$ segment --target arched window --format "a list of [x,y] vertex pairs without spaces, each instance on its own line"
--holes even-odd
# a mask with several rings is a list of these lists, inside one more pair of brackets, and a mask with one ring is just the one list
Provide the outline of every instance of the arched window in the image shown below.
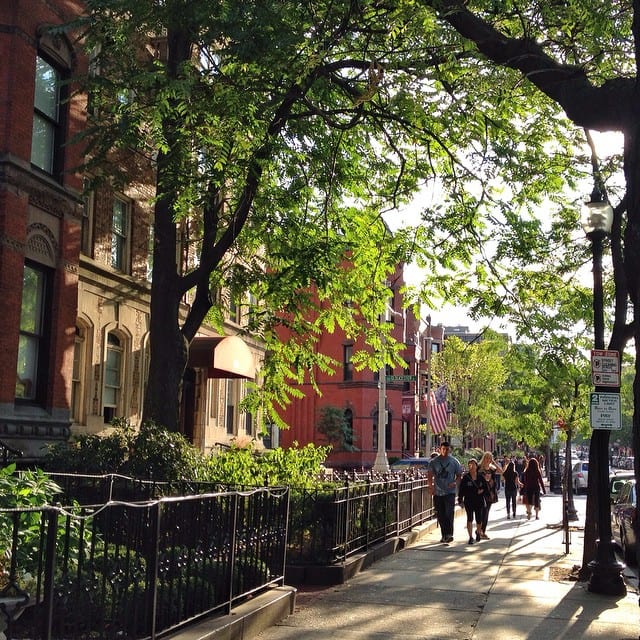
[[107,343],[103,377],[104,381],[103,386],[103,414],[105,423],[110,423],[118,414],[120,408],[122,384],[123,358],[124,349],[121,338],[113,332],[107,334]]

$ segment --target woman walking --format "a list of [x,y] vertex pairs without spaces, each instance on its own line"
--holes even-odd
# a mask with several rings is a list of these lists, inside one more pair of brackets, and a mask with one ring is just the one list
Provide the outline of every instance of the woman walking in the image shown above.
[[527,465],[523,474],[524,493],[527,516],[528,521],[531,517],[532,507],[535,511],[535,518],[539,520],[540,502],[540,496],[541,492],[546,494],[546,490],[544,484],[537,459],[533,457],[528,460]]
[[482,475],[478,473],[478,463],[476,459],[472,458],[468,461],[468,470],[463,476],[459,487],[458,500],[459,504],[463,504],[467,515],[467,529],[469,537],[468,544],[474,544],[473,531],[473,523],[475,518],[476,528],[476,541],[480,541],[483,537],[482,521],[485,508],[485,501],[489,493],[489,488]]
[[498,501],[497,488],[498,474],[503,474],[503,469],[494,458],[491,452],[486,451],[483,455],[478,465],[478,471],[484,478],[489,486],[490,498],[486,501],[482,524],[482,539],[490,539],[486,533],[491,505]]
[[503,473],[504,487],[506,502],[507,519],[511,519],[511,514],[515,520],[516,515],[516,507],[518,490],[522,485],[518,474],[515,468],[514,461],[509,461]]

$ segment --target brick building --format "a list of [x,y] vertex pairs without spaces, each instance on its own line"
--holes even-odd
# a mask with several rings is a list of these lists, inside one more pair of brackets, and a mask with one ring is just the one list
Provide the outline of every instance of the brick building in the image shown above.
[[[316,382],[322,394],[317,394],[309,383],[299,386],[305,397],[294,401],[282,412],[283,419],[290,428],[279,432],[275,440],[280,446],[289,447],[296,441],[302,446],[311,442],[320,445],[329,443],[322,432],[318,431],[321,409],[327,406],[343,411],[345,421],[352,435],[350,439],[353,450],[333,448],[326,463],[333,468],[366,469],[373,466],[378,446],[378,416],[380,392],[380,373],[366,369],[357,372],[351,360],[353,353],[365,347],[361,341],[348,339],[340,329],[333,332],[320,335],[317,350],[343,364],[341,368],[334,376],[315,370]],[[422,349],[419,320],[413,313],[403,310],[402,289],[404,285],[403,265],[399,265],[390,280],[389,311],[381,321],[393,323],[391,336],[404,345],[401,354],[408,367],[404,370],[387,367],[385,379],[387,412],[385,426],[385,446],[388,460],[414,454],[420,445],[419,422],[420,365]]]
[[[83,71],[84,57],[64,35],[50,36],[49,27],[67,22],[82,10],[82,2],[71,0],[14,0],[0,4],[0,279],[4,323],[0,338],[0,440],[31,458],[43,455],[48,444],[66,440],[70,433],[103,432],[114,417],[124,417],[137,424],[141,418],[148,354],[150,246],[153,220],[154,177],[150,167],[113,158],[126,168],[127,180],[120,185],[113,181],[88,190],[89,176],[73,170],[82,164],[82,148],[68,142],[86,126],[84,97],[73,92],[67,81]],[[222,355],[222,337],[205,328],[195,340],[183,396],[182,431],[204,451],[240,435],[256,436],[252,417],[238,411],[247,371],[237,375],[213,364],[213,350]],[[251,371],[259,364],[263,351],[258,342],[232,342],[235,355],[241,351]],[[233,336],[242,326],[242,299],[228,309],[225,335]]]

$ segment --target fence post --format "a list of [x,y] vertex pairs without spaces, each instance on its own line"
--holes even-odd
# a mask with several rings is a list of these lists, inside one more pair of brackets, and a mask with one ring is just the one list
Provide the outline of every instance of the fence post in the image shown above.
[[238,493],[234,492],[232,499],[232,503],[233,507],[232,514],[230,546],[230,566],[228,592],[228,599],[225,612],[228,616],[231,612],[234,593],[233,589],[234,575],[235,575],[237,534],[239,501],[238,500]]
[[149,552],[146,556],[147,564],[146,580],[147,590],[146,602],[147,612],[147,627],[149,631],[149,636],[152,640],[155,638],[156,628],[157,592],[159,565],[159,543],[162,511],[161,506],[161,502],[158,501],[149,507],[150,510],[149,515],[150,531]]
[[56,552],[58,513],[57,509],[49,509],[47,512],[46,541],[44,571],[44,584],[43,597],[44,611],[42,632],[44,640],[51,640],[52,636],[54,597],[54,580],[56,561]]

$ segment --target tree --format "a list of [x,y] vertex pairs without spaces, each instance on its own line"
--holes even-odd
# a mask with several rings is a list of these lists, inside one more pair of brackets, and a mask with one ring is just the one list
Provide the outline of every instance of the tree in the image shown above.
[[[419,251],[420,264],[430,267],[420,298],[429,304],[439,289],[451,301],[471,301],[475,314],[520,317],[524,327],[535,302],[546,295],[549,309],[559,288],[545,284],[556,268],[567,285],[570,271],[587,258],[587,246],[573,243],[577,216],[560,195],[590,168],[589,158],[575,156],[582,128],[625,131],[626,194],[617,208],[612,241],[616,314],[610,346],[621,350],[631,334],[623,310],[638,303],[634,241],[638,232],[637,161],[633,53],[625,48],[636,28],[630,15],[609,2],[565,6],[545,3],[478,2],[471,5],[455,0],[333,2],[211,3],[204,0],[87,0],[86,42],[100,72],[88,78],[94,127],[89,130],[93,156],[99,163],[112,148],[143,155],[156,163],[157,177],[151,317],[151,360],[144,415],[176,428],[178,397],[189,344],[203,321],[220,322],[223,292],[231,297],[249,289],[264,304],[251,314],[251,330],[262,335],[268,348],[262,391],[251,410],[278,422],[273,406],[289,400],[290,385],[315,368],[335,365],[314,350],[314,336],[340,323],[349,336],[364,332],[374,354],[358,362],[375,370],[398,351],[391,340],[381,340],[378,318],[388,293],[383,281],[394,265]],[[423,209],[420,228],[389,234],[380,212],[404,202],[429,181],[437,185],[440,197]],[[275,328],[284,321],[299,334],[299,339],[279,345]],[[179,265],[175,259],[180,228],[188,250]],[[537,209],[558,208],[557,220],[543,220]],[[308,308],[319,303],[321,310],[313,324],[306,320]],[[348,252],[353,267],[344,271],[342,257]],[[313,283],[318,299],[305,294]]]
[[464,447],[469,438],[498,430],[496,426],[499,422],[499,399],[506,376],[503,359],[507,349],[506,340],[494,333],[488,332],[480,342],[467,344],[455,336],[448,338],[444,349],[432,358],[432,372],[438,384],[447,384],[448,397],[452,400],[456,423],[454,431],[458,431]]
[[326,405],[320,408],[317,426],[318,432],[324,435],[328,442],[333,446],[334,450],[341,451],[356,451],[357,447],[354,444],[354,435],[351,427],[348,423],[345,417],[344,410],[330,405]]
[[[83,36],[94,63],[84,85],[91,98],[89,139],[92,164],[105,172],[105,159],[114,153],[154,164],[156,175],[150,333],[150,363],[143,417],[177,429],[180,388],[190,343],[204,321],[219,327],[225,302],[249,290],[260,303],[251,313],[250,330],[264,339],[268,356],[263,372],[263,383],[251,409],[267,421],[280,423],[274,404],[288,402],[289,386],[317,366],[327,368],[335,365],[314,350],[315,336],[339,323],[349,336],[361,333],[364,325],[381,332],[377,319],[389,295],[385,281],[398,263],[408,260],[413,239],[407,232],[391,234],[380,213],[408,199],[430,162],[415,150],[429,100],[422,100],[412,83],[430,63],[411,49],[418,33],[409,16],[389,4],[341,2],[213,3],[206,0],[87,0],[88,17],[72,27],[85,29]],[[275,329],[283,321],[300,336],[286,345],[279,344]],[[316,321],[307,321],[309,308],[322,305]],[[344,270],[343,258],[348,252],[351,268]],[[398,352],[390,339],[386,352]],[[312,284],[318,299],[308,294]]]
[[[636,376],[634,386],[633,438],[637,473],[640,474],[640,386],[639,329],[640,291],[638,238],[640,234],[640,149],[639,123],[636,115],[638,108],[636,47],[640,41],[640,3],[590,2],[577,5],[540,2],[521,3],[481,2],[470,5],[460,0],[439,0],[428,3],[442,22],[449,25],[461,36],[457,49],[475,57],[481,73],[498,76],[509,86],[513,86],[518,77],[548,99],[546,103],[538,100],[536,107],[547,108],[551,104],[562,109],[570,121],[579,127],[601,131],[618,131],[624,133],[624,192],[616,206],[611,241],[615,294],[613,327],[608,347],[623,352],[629,339],[633,337],[636,350]],[[608,448],[609,433],[605,430],[595,430],[591,441],[590,480],[598,477],[596,449]],[[589,533],[585,538],[584,566],[594,556],[595,536]],[[588,512],[598,512],[597,495],[590,481]],[[502,296],[486,294],[482,300],[491,302],[498,312]],[[632,308],[632,322],[627,321],[627,306]],[[596,175],[597,186],[602,188],[602,175]],[[470,54],[469,43],[476,48]],[[513,117],[521,114],[514,109]]]

